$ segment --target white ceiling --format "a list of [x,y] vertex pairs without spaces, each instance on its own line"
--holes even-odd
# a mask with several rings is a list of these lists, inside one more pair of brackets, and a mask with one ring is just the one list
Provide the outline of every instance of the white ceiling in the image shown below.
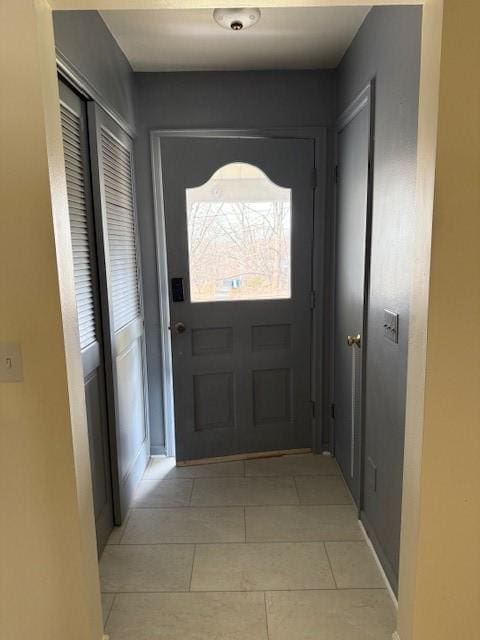
[[172,71],[266,69],[323,69],[336,67],[370,9],[364,7],[263,8],[259,23],[247,30],[234,32],[223,29],[214,22],[211,10],[103,11],[102,17],[135,71]]

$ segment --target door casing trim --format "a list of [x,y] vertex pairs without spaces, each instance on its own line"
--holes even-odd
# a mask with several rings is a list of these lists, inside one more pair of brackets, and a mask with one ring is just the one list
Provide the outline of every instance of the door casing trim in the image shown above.
[[[169,328],[170,320],[167,258],[161,151],[163,138],[221,138],[266,139],[285,138],[311,140],[314,144],[314,175],[312,175],[312,211],[314,230],[312,245],[312,266],[311,281],[317,300],[323,300],[329,288],[324,272],[325,262],[324,258],[328,249],[325,230],[326,220],[329,214],[327,206],[328,188],[328,174],[327,139],[329,126],[316,127],[289,127],[249,129],[155,129],[150,131],[150,152],[152,168],[154,225],[160,324],[160,337],[162,356],[162,392],[164,411],[165,451],[166,456],[175,456],[174,404],[173,399],[173,370]],[[311,373],[311,400],[322,409],[312,417],[312,448],[315,453],[322,452],[322,438],[323,424],[328,413],[328,403],[324,388],[325,373],[328,369],[325,354],[325,344],[329,343],[329,335],[325,341],[326,333],[330,330],[329,323],[325,322],[317,304],[312,310]]]
[[133,139],[135,138],[136,132],[134,127],[130,124],[112,107],[107,99],[97,87],[62,53],[57,46],[55,50],[57,70],[64,80],[73,85],[78,92],[88,101],[94,101],[111,117],[113,121]]

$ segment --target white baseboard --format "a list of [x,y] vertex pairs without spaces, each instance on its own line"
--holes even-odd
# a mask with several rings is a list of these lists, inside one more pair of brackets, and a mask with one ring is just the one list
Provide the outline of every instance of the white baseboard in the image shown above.
[[[388,580],[384,570],[382,566],[372,543],[364,527],[363,523],[359,519],[359,524],[363,535],[374,557],[375,561],[385,583],[388,592],[397,611],[398,611],[398,601],[394,592]],[[398,636],[397,632],[395,632],[396,635],[392,636],[393,640],[401,640]]]
[[[376,552],[362,522],[359,519],[359,524],[363,535],[372,553],[378,568],[381,574],[386,586],[388,592],[390,596],[395,608],[398,613],[398,601],[395,594],[392,589],[384,570],[380,562]],[[392,635],[392,640],[400,640],[400,636],[396,630]]]

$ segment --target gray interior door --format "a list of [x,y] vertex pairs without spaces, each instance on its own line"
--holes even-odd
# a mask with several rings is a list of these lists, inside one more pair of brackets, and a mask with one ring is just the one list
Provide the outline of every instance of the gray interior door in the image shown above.
[[85,102],[64,83],[59,82],[61,115],[73,255],[76,299],[84,379],[92,479],[94,511],[95,515],[98,553],[102,552],[113,526],[113,505],[105,374],[97,266],[88,145],[88,137]]
[[115,455],[118,487],[117,522],[122,520],[130,505],[134,489],[142,475],[149,457],[143,310],[140,280],[140,264],[138,249],[133,162],[133,143],[128,134],[94,103],[89,103],[89,128],[92,157],[92,172],[97,222],[97,238],[102,268],[101,281],[105,303],[108,329],[106,338],[108,342],[109,368],[112,378],[113,396],[110,400],[110,409],[115,417]]
[[162,162],[167,250],[174,387],[176,454],[178,460],[206,458],[251,452],[308,448],[312,445],[312,411],[310,387],[311,346],[311,258],[313,211],[312,179],[314,163],[314,141],[286,139],[171,138],[162,141]]
[[339,123],[337,135],[337,181],[335,307],[334,398],[335,414],[335,455],[356,501],[360,505],[362,462],[361,458],[362,414],[362,381],[365,340],[364,330],[366,291],[368,268],[367,236],[371,115],[370,98],[369,92],[346,112]]

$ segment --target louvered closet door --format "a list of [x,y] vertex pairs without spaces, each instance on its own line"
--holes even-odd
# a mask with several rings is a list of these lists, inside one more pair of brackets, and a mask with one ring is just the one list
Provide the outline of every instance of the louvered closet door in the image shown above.
[[112,484],[107,416],[106,389],[99,297],[91,187],[86,116],[86,106],[83,100],[60,81],[61,117],[73,255],[76,299],[84,377],[92,477],[94,508],[96,523],[98,552],[102,552],[113,526]]
[[112,364],[116,390],[116,403],[117,451],[122,513],[126,513],[130,504],[134,488],[143,473],[149,454],[146,406],[146,389],[144,339],[144,328],[141,297],[133,172],[132,139],[96,105],[90,104],[89,109],[90,134],[96,161],[93,172],[94,184],[98,191],[100,199],[98,207],[102,216],[103,245],[110,315]]

